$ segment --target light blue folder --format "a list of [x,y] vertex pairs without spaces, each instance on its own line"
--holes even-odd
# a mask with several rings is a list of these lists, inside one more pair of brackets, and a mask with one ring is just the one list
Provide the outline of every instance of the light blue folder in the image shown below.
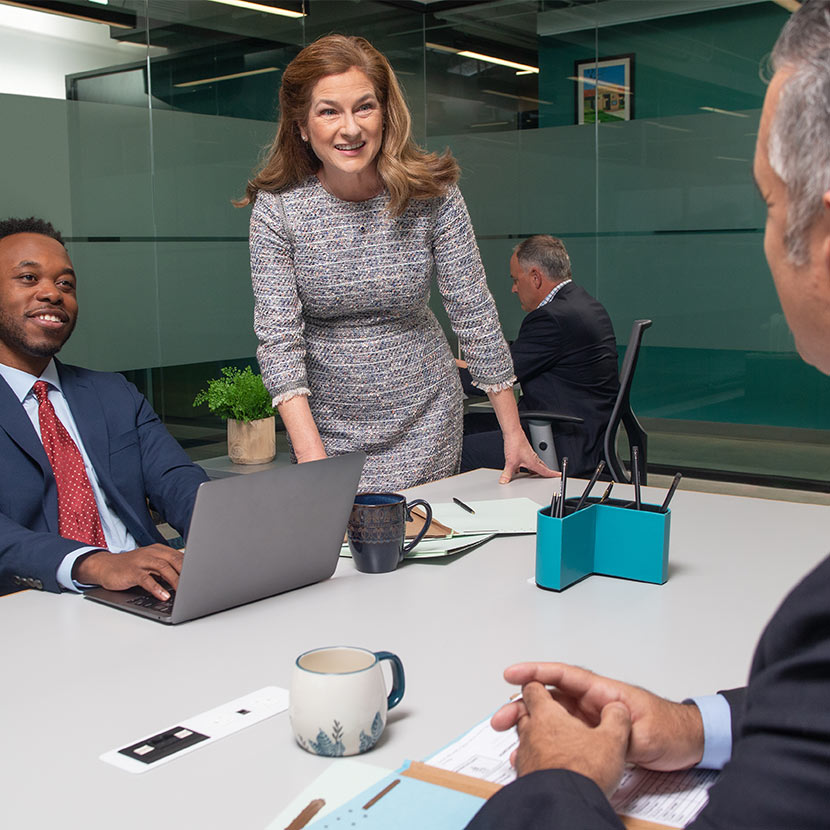
[[[483,805],[485,799],[412,778],[393,773],[324,817],[307,825],[310,830],[347,830],[354,825],[363,830],[439,830],[462,830]],[[369,802],[395,780],[400,782],[368,808],[364,809]]]

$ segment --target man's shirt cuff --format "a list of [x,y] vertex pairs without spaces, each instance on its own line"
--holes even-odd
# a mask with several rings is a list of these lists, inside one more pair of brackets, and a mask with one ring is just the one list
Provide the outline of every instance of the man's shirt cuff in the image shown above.
[[720,770],[730,760],[732,747],[731,714],[730,706],[724,696],[718,694],[696,697],[690,699],[699,709],[703,723],[704,737],[704,750],[702,759],[697,766],[701,768]]
[[65,556],[57,572],[57,580],[61,587],[68,591],[79,592],[83,589],[91,586],[76,582],[72,578],[72,570],[77,559],[84,554],[96,551],[102,549],[94,546],[84,546],[71,552]]

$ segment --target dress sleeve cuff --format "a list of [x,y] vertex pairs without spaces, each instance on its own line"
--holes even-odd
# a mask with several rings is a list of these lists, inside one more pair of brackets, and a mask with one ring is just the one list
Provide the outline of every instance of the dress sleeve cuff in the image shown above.
[[292,389],[274,396],[272,400],[272,406],[276,407],[297,396],[311,396],[310,390],[306,387],[300,387],[298,388]]
[[492,384],[488,384],[472,380],[472,385],[486,393],[497,392],[499,391],[512,389],[516,381],[516,377],[512,376],[511,378],[501,382]]
[[731,714],[730,707],[725,697],[719,694],[691,698],[688,702],[694,703],[699,709],[703,723],[704,737],[704,752],[698,767],[709,769],[721,769],[730,760],[732,747]]
[[100,550],[102,548],[90,546],[83,546],[71,552],[65,556],[58,568],[57,575],[57,580],[61,587],[66,590],[75,592],[79,592],[84,589],[93,586],[79,583],[72,579],[72,570],[76,561],[84,554]]

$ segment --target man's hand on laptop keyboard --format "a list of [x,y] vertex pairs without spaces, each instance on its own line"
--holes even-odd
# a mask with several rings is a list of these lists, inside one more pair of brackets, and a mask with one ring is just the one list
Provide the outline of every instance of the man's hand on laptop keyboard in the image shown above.
[[118,554],[114,554],[104,550],[95,552],[79,558],[73,567],[72,576],[77,582],[89,585],[98,585],[111,590],[125,590],[135,586],[141,587],[160,600],[165,601],[171,596],[153,577],[161,577],[175,590],[178,585],[178,577],[182,566],[183,552],[161,544],[154,544],[149,546]]

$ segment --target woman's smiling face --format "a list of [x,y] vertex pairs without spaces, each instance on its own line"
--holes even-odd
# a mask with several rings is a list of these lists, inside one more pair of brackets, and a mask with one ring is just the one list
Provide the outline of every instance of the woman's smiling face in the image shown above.
[[376,171],[376,159],[381,147],[383,132],[383,114],[374,88],[368,77],[359,69],[354,67],[343,73],[324,77],[317,82],[312,90],[310,107],[306,123],[299,127],[303,140],[308,140],[314,152],[322,164],[326,180],[334,184],[339,179]]

